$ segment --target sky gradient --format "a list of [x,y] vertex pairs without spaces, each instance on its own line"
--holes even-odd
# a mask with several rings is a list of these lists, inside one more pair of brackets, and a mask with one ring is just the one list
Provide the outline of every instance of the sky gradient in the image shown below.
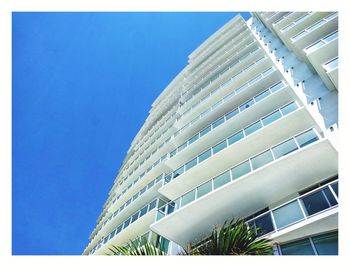
[[[236,14],[232,13],[13,13],[12,20],[12,70],[13,76],[12,87],[12,175],[12,254],[17,255],[80,255],[88,243],[88,237],[93,229],[131,142],[146,119],[152,103],[161,92],[187,64],[187,56],[213,33]],[[250,15],[246,13],[241,13],[246,20]]]

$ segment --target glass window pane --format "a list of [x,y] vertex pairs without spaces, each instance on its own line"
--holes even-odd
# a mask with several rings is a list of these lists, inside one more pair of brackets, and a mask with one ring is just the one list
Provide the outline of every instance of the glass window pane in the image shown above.
[[209,126],[207,127],[200,132],[200,136],[202,137],[203,136],[209,132],[211,131],[211,126]]
[[302,200],[304,204],[305,210],[308,215],[311,215],[328,208],[329,206],[321,190],[310,195],[303,197]]
[[124,220],[123,229],[124,229],[130,224],[131,218],[128,218],[125,222]]
[[132,216],[131,223],[132,223],[138,219],[139,212],[138,212]]
[[315,255],[310,242],[309,239],[305,239],[301,240],[286,244],[280,246],[283,255]]
[[178,147],[177,152],[179,152],[185,148],[187,146],[187,142],[185,142],[185,143]]
[[338,12],[333,12],[333,13],[326,17],[325,19],[329,20],[328,21],[332,19],[333,19],[333,18],[338,16]]
[[140,190],[140,195],[142,195],[146,190],[146,185],[144,188],[142,188],[141,192]]
[[318,140],[318,138],[314,131],[311,128],[310,130],[295,137],[300,147],[303,147]]
[[214,186],[214,189],[216,189],[231,181],[230,177],[230,173],[231,172],[227,171],[226,172],[220,175],[215,178],[214,178],[213,182]]
[[259,121],[255,123],[248,127],[244,129],[245,133],[246,136],[254,132],[262,127],[261,121]]
[[189,140],[189,144],[191,144],[197,140],[198,140],[199,136],[199,134],[197,134],[190,139]]
[[170,152],[170,157],[172,157],[177,153],[177,149],[174,150]]
[[298,108],[295,102],[293,102],[289,104],[280,109],[283,115],[286,115],[291,112],[297,109]]
[[295,139],[291,139],[273,148],[272,150],[275,157],[275,159],[277,159],[294,151],[298,149],[297,145],[294,140]]
[[337,205],[338,204],[334,196],[330,190],[329,188],[325,188],[322,190],[324,194],[325,194],[328,201],[331,206]]
[[305,51],[308,53],[310,53],[315,50],[322,46],[323,46],[323,45],[325,42],[321,40],[316,43],[306,48]]
[[224,121],[224,117],[221,118],[213,123],[213,128],[212,126],[213,129],[222,124],[223,122],[224,124],[225,119]]
[[232,111],[226,115],[226,120],[228,120],[239,113],[238,109],[236,109]]
[[183,196],[182,195],[181,202],[181,207],[182,207],[191,202],[195,199],[195,190],[193,190],[189,192]]
[[319,255],[338,255],[338,232],[334,233],[331,233],[325,234],[315,237],[312,238],[314,244]]
[[271,215],[272,214],[268,213],[267,214],[260,217],[254,220],[256,229],[257,228],[259,228],[259,232],[258,230],[259,235],[263,235],[271,232],[275,230],[274,229],[272,221]]
[[123,224],[121,224],[121,226],[120,224],[116,230],[116,234],[117,234],[122,230]]
[[269,95],[270,93],[270,92],[268,89],[266,90],[260,94],[255,97],[254,97],[256,102],[257,102],[263,99]]
[[307,35],[307,32],[305,31],[303,31],[293,37],[291,38],[294,42],[295,41],[301,38],[306,35]]
[[284,87],[284,83],[283,82],[279,82],[279,83],[274,85],[271,87],[270,88],[271,91],[274,92],[275,92]]
[[334,183],[336,184],[332,184],[331,186],[336,195],[338,196],[338,183]]
[[250,172],[251,171],[249,161],[246,161],[237,166],[232,169],[231,168],[232,176],[232,180],[236,179]]
[[238,141],[244,137],[243,131],[241,131],[237,133],[229,138],[228,139],[228,144],[230,145]]
[[150,188],[154,185],[155,181],[156,180],[152,180],[147,186],[149,188]]
[[318,22],[307,28],[308,31],[312,31],[317,28],[326,23],[326,21],[324,20],[322,20]]
[[211,156],[211,151],[210,149],[201,154],[198,158],[198,163],[202,162],[203,161]]
[[187,163],[186,164],[185,166],[186,170],[187,171],[196,165],[197,165],[197,158],[194,159]]
[[241,112],[248,108],[254,104],[254,100],[252,99],[243,104],[239,107],[240,111]]
[[173,177],[174,178],[175,178],[180,175],[184,172],[184,166],[181,166],[180,168],[175,171],[174,170]]
[[273,211],[273,213],[276,224],[277,229],[279,229],[294,222],[298,221],[304,218],[301,210],[299,205],[297,201],[294,201]]
[[227,144],[226,140],[225,140],[220,143],[213,147],[213,154],[215,154],[222,150],[222,149],[226,148]]
[[254,170],[265,165],[270,162],[273,161],[273,157],[271,151],[269,150],[265,152],[264,152],[253,158],[251,160],[253,170]]
[[281,113],[279,110],[267,116],[262,119],[263,125],[265,126],[273,122],[282,117]]
[[212,188],[212,180],[209,180],[209,181],[202,185],[197,188],[197,198],[198,198],[210,192],[211,192]]

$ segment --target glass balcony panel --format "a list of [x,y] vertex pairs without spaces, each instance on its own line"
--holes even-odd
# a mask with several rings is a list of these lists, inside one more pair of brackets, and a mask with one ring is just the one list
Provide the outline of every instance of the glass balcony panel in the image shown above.
[[305,239],[293,242],[286,244],[280,246],[282,254],[285,255],[315,255],[314,250],[313,252],[312,246],[309,239]]
[[331,14],[325,18],[325,19],[329,21],[329,20],[333,19],[333,18],[338,16],[338,12],[335,12]]
[[327,72],[328,72],[334,69],[338,68],[338,57],[329,62],[325,64],[325,68]]
[[270,91],[268,89],[264,91],[255,97],[254,98],[256,102],[257,102],[265,98],[269,95],[270,95]]
[[239,113],[238,109],[236,109],[232,111],[226,115],[226,120],[228,120],[233,117]]
[[337,31],[332,34],[322,39],[325,40],[323,41],[329,42],[337,38],[338,38],[338,31]]
[[140,194],[141,196],[147,189],[146,185],[145,187],[141,189]]
[[318,138],[314,131],[311,128],[310,130],[295,137],[300,147],[303,147],[318,140]]
[[246,161],[231,169],[232,175],[232,180],[236,179],[250,172],[251,170],[250,166],[249,161]]
[[155,184],[155,180],[153,180],[146,186],[149,188],[150,188]]
[[262,121],[263,125],[265,126],[273,122],[282,117],[281,112],[278,110],[273,113],[263,118]]
[[215,154],[227,147],[227,143],[225,139],[224,141],[223,141],[215,146],[213,148],[213,154]]
[[275,92],[284,87],[285,86],[283,82],[281,80],[280,82],[276,84],[271,87],[270,88],[271,92]]
[[248,108],[254,104],[254,100],[252,99],[248,101],[243,104],[239,107],[240,112],[241,112]]
[[120,233],[123,228],[123,224],[122,224],[118,226],[116,230],[116,235],[117,233],[118,235],[119,231]]
[[149,205],[149,207],[148,211],[150,211],[155,208],[157,203],[157,199],[153,200]]
[[164,179],[165,181],[167,183],[171,181],[171,175],[167,175],[167,177],[166,175]]
[[324,45],[326,43],[322,40],[319,41],[312,45],[306,48],[305,51],[306,53],[310,53],[316,50],[320,47]]
[[133,215],[131,219],[131,223],[132,223],[138,219],[139,213],[138,211],[137,213]]
[[195,200],[195,190],[193,190],[189,192],[188,193],[181,197],[181,207],[185,206],[186,205],[194,200]]
[[290,224],[298,221],[304,218],[303,214],[297,201],[296,200],[292,202],[277,209],[273,211],[273,215],[275,220],[277,229],[279,229]]
[[326,21],[324,20],[322,20],[318,22],[307,28],[307,30],[311,32],[312,31],[317,28],[326,23]]
[[303,31],[291,38],[294,42],[300,39],[304,36],[308,34],[308,32],[306,32],[305,30]]
[[214,189],[216,189],[231,181],[230,177],[230,173],[231,172],[227,171],[226,172],[220,175],[213,179]]
[[209,149],[203,153],[200,155],[199,155],[198,159],[198,163],[199,163],[205,160],[211,156],[211,150]]
[[262,125],[261,121],[258,121],[248,127],[244,129],[244,131],[246,136],[254,132],[262,127]]
[[271,151],[269,150],[265,152],[264,152],[253,158],[251,160],[253,170],[254,170],[263,166],[267,164],[272,161],[273,161],[273,157]]
[[253,79],[249,81],[249,84],[252,84],[260,80],[261,78],[260,74],[259,76],[258,76]]
[[[266,70],[262,73],[263,76],[267,76],[268,75],[274,71],[274,70],[272,67]],[[261,78],[259,75],[259,80]]]
[[298,108],[297,104],[294,102],[293,102],[289,104],[280,109],[283,115],[286,115],[290,113]]
[[197,158],[194,159],[187,163],[186,164],[185,166],[186,170],[187,171],[193,167],[197,165]]
[[170,157],[172,157],[177,153],[177,149],[174,150],[170,152]]
[[334,183],[336,184],[332,184],[331,186],[336,195],[338,196],[338,183]]
[[138,198],[138,194],[137,194],[132,197],[132,201],[136,200]]
[[255,223],[255,227],[260,229],[258,231],[259,235],[263,235],[271,232],[275,230],[274,229],[272,221],[271,215],[272,214],[268,213],[267,214],[260,217],[254,220]]
[[295,143],[294,139],[291,139],[273,148],[272,150],[275,157],[275,159],[277,159],[290,153],[298,149],[296,142]]
[[243,131],[241,131],[237,133],[229,138],[228,139],[228,144],[230,145],[235,143],[244,137],[244,135]]
[[198,198],[212,191],[212,180],[209,180],[209,181],[203,184],[197,188],[197,198]]
[[172,213],[172,212],[176,210],[175,207],[175,203],[173,202],[171,203],[169,203],[167,207],[167,215]]
[[128,218],[125,222],[124,220],[123,229],[124,229],[130,224],[131,220],[131,218]]
[[196,135],[189,139],[189,145],[193,143],[194,142],[199,139],[199,134],[196,134]]
[[187,148],[187,142],[183,143],[185,144],[180,145],[177,149],[178,153],[179,152],[185,148],[186,146]]
[[224,117],[221,118],[213,123],[212,126],[213,129],[224,123],[225,121]]
[[180,175],[184,172],[184,166],[181,166],[180,168],[175,171],[174,171],[173,175],[173,179]]
[[200,132],[200,136],[202,137],[203,136],[209,132],[211,131],[211,125],[207,127]]
[[335,198],[333,194],[332,193],[329,188],[325,188],[322,190],[326,197],[330,205],[333,206],[337,205],[338,203]]
[[318,255],[338,255],[338,232],[334,233],[331,233],[325,234],[311,238],[314,244],[317,251]]

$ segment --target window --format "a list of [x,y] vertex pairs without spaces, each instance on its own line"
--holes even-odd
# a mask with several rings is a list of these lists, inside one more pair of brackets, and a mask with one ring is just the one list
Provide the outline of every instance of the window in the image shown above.
[[231,172],[227,171],[226,172],[220,175],[213,179],[214,187],[214,189],[216,189],[231,181],[230,177],[230,173]]
[[273,161],[273,157],[271,152],[272,151],[268,150],[251,159],[252,166],[253,170],[254,170],[263,166],[272,161]]
[[310,242],[309,239],[304,239],[302,240],[301,240],[293,242],[283,245],[280,246],[283,255],[315,255]]
[[268,213],[254,220],[254,224],[256,228],[259,228],[259,232],[258,230],[259,235],[263,235],[268,233],[274,231],[274,229],[271,216],[270,213]]
[[337,232],[335,233],[331,233],[325,234],[311,238],[317,251],[318,255],[338,255],[338,234]]
[[332,184],[331,186],[336,195],[338,196],[338,183],[334,183],[336,184]]
[[328,208],[331,206],[338,204],[335,200],[335,199],[329,189],[330,188],[326,188],[324,189],[313,193],[302,198],[303,203],[305,208],[305,210],[308,215],[312,215]]
[[198,198],[212,191],[212,180],[209,180],[209,181],[203,184],[197,188],[197,198]]
[[281,207],[273,211],[273,213],[276,224],[277,229],[279,229],[290,224],[298,221],[304,218],[301,210],[299,205],[297,201],[294,201]]
[[173,177],[174,178],[175,178],[180,175],[184,172],[184,166],[181,166],[180,168],[175,171],[174,170]]
[[156,207],[157,199],[155,199],[149,204],[149,208],[148,211],[149,211]]

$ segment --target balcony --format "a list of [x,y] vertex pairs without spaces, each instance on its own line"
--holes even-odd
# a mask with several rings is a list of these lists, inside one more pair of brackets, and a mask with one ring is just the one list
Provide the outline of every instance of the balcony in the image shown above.
[[[195,188],[194,195],[190,191],[177,200],[158,210],[157,221],[150,226],[152,230],[168,239],[173,241],[182,246],[208,236],[214,224],[220,224],[224,221],[233,217],[238,218],[243,218],[286,197],[292,192],[297,192],[319,181],[319,177],[329,177],[338,173],[337,152],[327,138],[319,140],[314,138],[301,140],[297,135],[298,150],[290,146],[287,154],[281,154],[279,149],[285,147],[290,139],[272,148],[280,157],[270,161],[264,161],[261,157],[265,152],[249,159],[250,164],[238,164],[230,170],[230,176],[223,174],[212,179]],[[190,177],[194,180],[199,175]]]
[[334,181],[304,194],[298,197],[268,211],[246,222],[253,227],[258,227],[262,230],[261,234],[274,240],[274,242],[284,242],[300,238],[306,236],[338,229],[338,181]]
[[323,64],[323,68],[325,69],[326,73],[330,79],[333,83],[336,89],[338,90],[338,56],[327,62],[328,63]]
[[[197,157],[174,171],[170,179],[165,178],[166,184],[158,190],[161,194],[172,200],[176,198],[197,185],[200,184],[219,172],[223,171],[231,166],[260,151],[283,140],[289,136],[297,133],[313,126],[315,123],[311,116],[304,107],[299,108],[293,101],[292,103],[278,110],[250,125],[205,151]],[[220,152],[215,152],[219,149]]]

